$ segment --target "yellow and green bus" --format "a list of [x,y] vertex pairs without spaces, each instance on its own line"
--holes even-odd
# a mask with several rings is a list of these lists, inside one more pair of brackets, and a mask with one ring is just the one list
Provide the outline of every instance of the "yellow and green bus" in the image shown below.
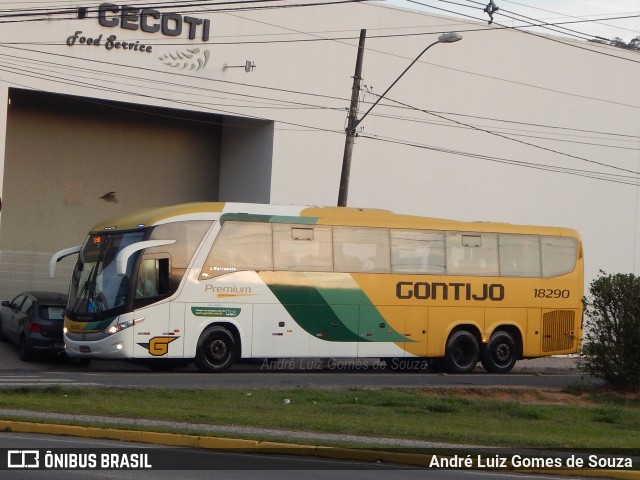
[[61,251],[51,259],[52,275],[56,260],[73,253],[80,254],[73,272],[65,321],[65,343],[68,356],[79,358],[158,360],[168,364],[174,361],[193,361],[203,372],[223,372],[239,359],[310,358],[390,358],[424,360],[454,373],[471,372],[480,362],[487,372],[508,373],[519,359],[578,352],[582,339],[583,251],[578,232],[567,228],[520,226],[503,223],[463,222],[405,215],[374,209],[286,206],[214,202],[185,204],[138,211],[94,225],[83,245]]

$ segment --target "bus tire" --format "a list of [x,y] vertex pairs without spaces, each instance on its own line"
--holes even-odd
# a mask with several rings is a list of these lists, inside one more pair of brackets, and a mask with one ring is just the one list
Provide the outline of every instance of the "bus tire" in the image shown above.
[[477,338],[472,333],[465,330],[459,330],[452,333],[448,340],[443,361],[446,370],[451,373],[468,373],[473,371],[479,359],[480,350]]
[[482,349],[481,362],[486,371],[492,373],[508,373],[514,366],[518,357],[518,350],[516,342],[511,334],[505,331],[499,330],[492,334],[486,346]]
[[205,330],[200,337],[197,347],[195,362],[197,368],[204,372],[220,372],[229,369],[234,362],[236,355],[236,341],[232,333],[222,326],[214,326]]

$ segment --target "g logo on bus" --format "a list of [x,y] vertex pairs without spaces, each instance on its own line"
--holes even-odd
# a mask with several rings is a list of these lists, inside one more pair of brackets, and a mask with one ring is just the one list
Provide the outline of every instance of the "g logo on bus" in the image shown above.
[[163,356],[168,354],[168,346],[171,342],[175,341],[179,337],[154,337],[147,343],[141,343],[137,344],[150,351],[148,352],[153,356]]

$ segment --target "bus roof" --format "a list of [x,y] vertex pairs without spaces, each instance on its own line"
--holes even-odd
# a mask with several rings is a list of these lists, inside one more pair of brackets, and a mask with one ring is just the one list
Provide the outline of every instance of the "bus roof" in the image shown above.
[[243,214],[242,218],[255,221],[259,219],[263,221],[297,223],[296,218],[300,218],[300,223],[331,225],[380,227],[485,232],[532,234],[568,236],[579,238],[578,232],[572,229],[558,227],[519,225],[495,222],[467,222],[435,218],[397,214],[387,210],[346,207],[326,207],[215,202],[199,202],[160,207],[155,207],[137,210],[98,223],[92,228],[92,232],[102,232],[106,230],[132,230],[144,227],[177,221],[196,220],[216,220],[223,214],[238,218],[235,214]]
[[106,230],[132,230],[144,227],[156,225],[170,221],[205,219],[216,220],[226,203],[221,202],[199,202],[193,203],[178,204],[169,206],[156,207],[134,210],[125,214],[102,221],[94,225],[91,230],[93,232],[102,232]]
[[578,231],[568,228],[545,226],[520,225],[507,223],[482,221],[468,222],[428,217],[414,216],[395,213],[385,210],[336,207],[311,207],[304,210],[300,215],[318,218],[317,224],[373,226],[381,226],[395,228],[408,228],[442,230],[514,233],[569,236],[579,238]]

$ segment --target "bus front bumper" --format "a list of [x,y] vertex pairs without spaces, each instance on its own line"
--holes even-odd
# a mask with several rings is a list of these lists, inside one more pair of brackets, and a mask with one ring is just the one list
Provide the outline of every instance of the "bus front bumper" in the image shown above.
[[73,340],[65,336],[65,351],[68,356],[72,358],[114,359],[128,359],[132,357],[132,339],[128,338],[128,335],[123,335],[124,331],[101,339],[93,341],[91,340]]

